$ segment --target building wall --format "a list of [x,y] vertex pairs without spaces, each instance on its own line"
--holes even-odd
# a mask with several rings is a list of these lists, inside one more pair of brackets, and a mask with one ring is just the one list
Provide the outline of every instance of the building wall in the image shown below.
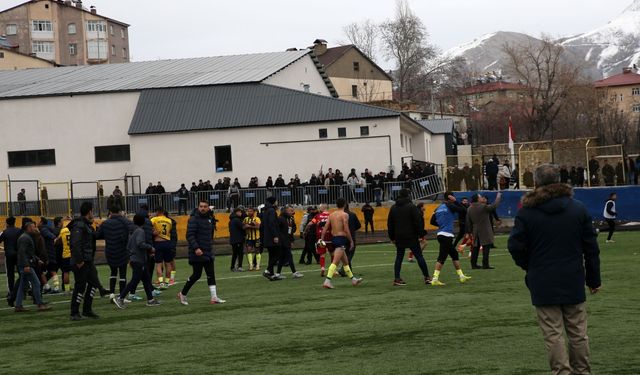
[[[352,78],[330,77],[331,80],[340,98],[346,100],[365,102],[388,100],[392,100],[392,82],[388,80],[380,80],[366,79]],[[357,86],[357,91],[358,97],[353,96],[352,86]]]
[[52,67],[55,65],[50,62],[28,56],[8,50],[0,49],[0,70],[13,70],[35,68],[41,68]]
[[[129,144],[128,128],[135,110],[139,93],[119,93],[115,94],[83,95],[7,100],[0,100],[0,113],[2,113],[3,135],[0,139],[0,176],[9,176],[14,180],[38,180],[46,182],[63,181],[95,181],[99,179],[119,178],[130,172],[130,162],[95,163],[94,146]],[[56,165],[48,166],[9,168],[7,152],[46,149],[55,149]]]
[[296,90],[300,91],[304,91],[304,85],[309,85],[309,92],[326,96],[332,96],[324,81],[319,73],[315,64],[309,55],[307,55],[286,67],[272,76],[263,81],[264,83]]
[[24,6],[16,8],[0,13],[0,35],[6,34],[7,28],[6,30],[7,25],[14,24],[17,26],[17,31],[16,35],[6,35],[7,40],[15,44],[19,45],[18,51],[25,54],[31,54],[31,49],[30,24],[28,21],[28,7]]
[[[391,138],[393,165],[400,166],[400,157],[404,155],[394,140],[399,138],[399,118],[383,119],[361,120],[269,127],[240,128],[168,134],[138,135],[131,137],[132,173],[143,176],[143,186],[159,178],[168,189],[177,189],[180,183],[188,184],[199,179],[210,179],[214,182],[224,177],[239,178],[241,185],[246,186],[252,176],[257,176],[261,185],[269,175],[275,179],[280,172],[287,181],[297,173],[303,181],[308,179],[322,167],[325,172],[330,168],[348,171],[353,168],[360,172],[367,168],[374,171],[389,171],[389,142]],[[233,171],[216,173],[214,147],[231,145]],[[172,172],[166,176],[159,175],[158,161],[150,156],[159,149],[165,150],[166,155],[161,168]],[[322,128],[327,129],[328,137],[326,141],[319,141],[318,131]],[[370,136],[360,138],[360,126],[369,126]],[[347,128],[347,138],[338,138],[338,130],[341,126]],[[174,146],[189,145],[189,151]],[[265,144],[271,141],[280,143]]]
[[[128,39],[129,37],[127,28],[121,25],[109,21],[107,26],[109,34],[108,41],[109,46],[115,47],[116,55],[114,56],[110,54],[109,61],[111,63],[122,63],[130,61],[130,55]],[[113,34],[110,32],[113,28]],[[123,49],[125,50],[123,54]]]
[[[636,119],[640,118],[640,84],[635,85],[631,85],[597,88],[597,94],[603,104],[605,103],[617,107],[617,109],[624,111],[624,113],[629,114]],[[634,95],[634,89],[638,90],[636,95]]]
[[[73,8],[64,6],[58,8],[58,14],[59,18],[58,25],[59,55],[59,63],[62,65],[82,65],[86,64],[86,48],[84,35],[85,29],[85,24],[83,16],[84,12],[80,12]],[[69,52],[69,44],[76,44],[76,54],[72,56]],[[76,30],[76,34],[69,34],[69,24],[75,24]]]

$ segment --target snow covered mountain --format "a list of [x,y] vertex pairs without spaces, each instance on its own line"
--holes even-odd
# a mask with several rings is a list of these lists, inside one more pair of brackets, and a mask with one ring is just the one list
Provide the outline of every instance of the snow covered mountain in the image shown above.
[[[598,79],[620,73],[622,68],[636,64],[640,67],[640,0],[634,0],[620,15],[602,27],[577,35],[559,39],[555,41],[567,49],[567,58],[571,61],[583,64],[585,68],[585,73],[594,79]],[[506,62],[506,57],[502,51],[504,43],[515,44],[527,43],[538,39],[528,35],[520,33],[499,31],[479,37],[473,41],[453,48],[444,52],[451,57],[460,56],[465,58],[471,72],[481,74],[485,72],[498,71],[502,70]]]

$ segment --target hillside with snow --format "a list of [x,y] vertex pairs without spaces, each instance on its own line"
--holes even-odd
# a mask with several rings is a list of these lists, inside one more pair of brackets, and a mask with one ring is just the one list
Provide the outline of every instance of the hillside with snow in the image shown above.
[[[605,25],[590,31],[581,34],[559,39],[555,41],[565,47],[567,51],[566,58],[573,62],[582,64],[585,68],[585,73],[593,79],[598,79],[620,73],[622,68],[636,64],[640,67],[640,0],[634,0],[621,14]],[[506,57],[502,51],[504,44],[520,44],[538,40],[534,37],[520,33],[499,31],[480,37],[473,41],[453,48],[445,52],[448,56],[459,56],[465,58],[471,72],[479,73],[502,70],[506,64]]]

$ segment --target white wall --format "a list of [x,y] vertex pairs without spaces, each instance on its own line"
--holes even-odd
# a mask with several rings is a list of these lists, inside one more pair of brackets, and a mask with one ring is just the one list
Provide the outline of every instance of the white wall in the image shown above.
[[[130,172],[130,162],[95,163],[94,146],[129,144],[128,129],[138,101],[139,93],[120,93],[116,94],[82,95],[10,100],[0,100],[0,125],[2,132],[0,139],[0,179],[5,179],[8,174],[12,180],[22,179],[27,180],[34,179],[46,182],[69,181],[94,181],[98,179],[109,179],[121,177]],[[46,149],[55,149],[56,165],[48,166],[9,168],[7,152]],[[13,185],[13,196],[17,193],[17,186]],[[27,191],[28,196],[34,197],[36,193]]]
[[263,81],[264,83],[296,90],[304,91],[304,84],[310,85],[309,92],[326,96],[331,96],[330,92],[317,69],[313,61],[309,55],[305,56],[272,76]]
[[[224,177],[238,178],[242,186],[246,186],[251,177],[256,176],[263,185],[269,175],[275,179],[280,172],[287,181],[297,173],[302,181],[309,179],[312,173],[317,173],[322,164],[325,173],[330,167],[347,173],[353,167],[360,173],[367,167],[374,172],[387,171],[389,164],[389,138],[380,136],[391,135],[393,163],[400,164],[400,148],[393,140],[398,139],[399,129],[399,118],[389,118],[271,127],[256,127],[167,134],[139,135],[131,136],[132,154],[132,173],[143,176],[143,186],[160,179],[168,190],[175,190],[181,182],[189,185],[193,181],[210,179],[213,183]],[[215,173],[214,146],[231,145],[233,171]],[[172,173],[160,175],[157,160],[148,156],[158,149],[166,150],[162,168]],[[338,127],[347,127],[347,138],[356,137],[360,139],[338,139]],[[319,128],[327,128],[329,141],[319,141],[318,132]],[[370,137],[360,137],[360,126],[369,126]],[[264,145],[269,142],[287,142]],[[303,140],[311,140],[311,142],[298,142]]]
[[430,161],[436,164],[446,164],[446,155],[445,134],[433,134],[431,137],[431,159]]

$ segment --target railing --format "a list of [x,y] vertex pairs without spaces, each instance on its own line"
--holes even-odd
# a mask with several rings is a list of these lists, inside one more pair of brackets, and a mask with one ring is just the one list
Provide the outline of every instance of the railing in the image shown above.
[[106,217],[110,207],[115,205],[128,214],[135,214],[143,205],[147,205],[152,212],[160,207],[172,214],[190,214],[199,201],[205,201],[218,210],[224,210],[241,205],[245,207],[256,207],[266,202],[267,198],[272,196],[276,198],[280,205],[318,205],[322,203],[334,204],[338,198],[345,198],[348,203],[357,204],[368,202],[380,203],[395,200],[400,190],[404,188],[411,189],[413,199],[430,198],[442,192],[444,184],[439,176],[433,175],[410,181],[385,183],[381,186],[367,185],[336,185],[326,186],[322,185],[274,188],[243,188],[233,195],[227,190],[221,190],[190,192],[187,197],[180,197],[177,193],[155,194],[132,194],[118,197],[110,196],[72,196],[67,199],[53,199],[0,203],[0,207],[6,207],[15,216],[45,216],[50,217],[61,216],[66,217],[79,212],[81,204],[86,201],[93,202],[95,217]]

